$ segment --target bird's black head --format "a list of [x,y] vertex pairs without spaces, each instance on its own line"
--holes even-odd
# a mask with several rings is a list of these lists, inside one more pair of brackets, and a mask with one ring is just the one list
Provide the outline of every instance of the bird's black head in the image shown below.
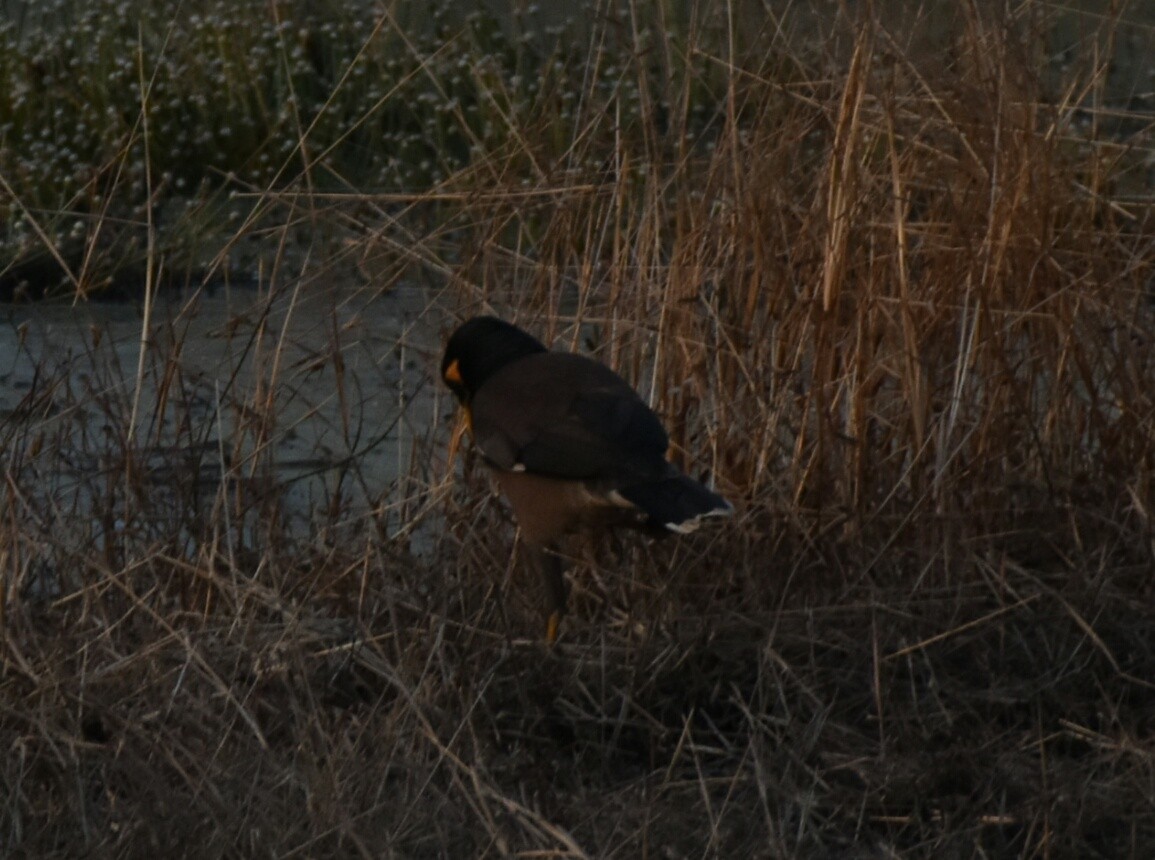
[[492,316],[480,316],[468,320],[455,331],[448,341],[441,366],[441,377],[462,403],[468,404],[472,396],[487,379],[510,362],[526,356],[547,351],[546,347],[538,340],[518,327]]

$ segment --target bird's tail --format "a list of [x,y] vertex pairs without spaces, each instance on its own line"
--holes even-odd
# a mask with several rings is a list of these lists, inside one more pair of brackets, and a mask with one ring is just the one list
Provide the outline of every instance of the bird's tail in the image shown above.
[[646,514],[652,523],[678,533],[687,533],[696,529],[702,518],[712,516],[727,516],[734,510],[728,501],[692,478],[680,473],[674,473],[659,479],[619,489],[619,494]]

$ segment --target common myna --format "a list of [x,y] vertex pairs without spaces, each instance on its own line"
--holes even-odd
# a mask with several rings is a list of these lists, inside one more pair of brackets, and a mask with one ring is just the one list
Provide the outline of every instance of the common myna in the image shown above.
[[491,316],[480,316],[463,323],[448,340],[441,368],[442,378],[461,402],[473,440],[512,507],[525,542],[533,550],[545,581],[549,613],[547,640],[553,643],[567,602],[567,592],[554,542],[581,525],[601,526],[624,525],[657,531],[690,532],[702,517],[728,514],[733,510],[726,500],[683,473],[665,458],[670,441],[659,419],[624,379],[604,365],[582,355],[548,351],[543,344],[522,329]]

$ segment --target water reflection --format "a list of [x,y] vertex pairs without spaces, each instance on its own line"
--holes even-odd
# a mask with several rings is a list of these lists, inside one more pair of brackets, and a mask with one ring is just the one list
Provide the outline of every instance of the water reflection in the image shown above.
[[424,293],[408,288],[389,292],[221,289],[157,303],[147,320],[140,305],[108,304],[7,306],[0,311],[0,435],[8,498],[5,512],[21,542],[6,585],[53,595],[80,586],[84,572],[65,572],[68,559],[103,558],[109,569],[120,569],[159,551],[190,560],[205,552],[206,541],[220,544],[211,551],[254,552],[278,534],[331,542],[362,538],[368,532],[411,543],[413,514],[427,502],[435,438],[448,404],[430,372],[440,345],[439,315],[427,313]]

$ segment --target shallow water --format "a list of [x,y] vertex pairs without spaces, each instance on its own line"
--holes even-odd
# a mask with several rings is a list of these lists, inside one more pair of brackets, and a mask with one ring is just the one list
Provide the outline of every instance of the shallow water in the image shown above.
[[[301,538],[323,529],[346,534],[365,531],[370,513],[378,530],[408,538],[406,516],[428,488],[428,476],[445,474],[441,434],[453,407],[434,381],[442,333],[422,291],[402,288],[383,294],[369,291],[221,289],[158,302],[146,318],[143,306],[126,304],[0,306],[0,436],[3,440],[2,466],[16,501],[11,510],[46,541],[79,549],[133,535],[145,544],[179,535],[193,541],[184,525],[237,510],[236,498],[261,493],[265,502],[239,506],[249,519],[233,529],[261,529],[252,518],[272,512]],[[194,554],[197,547],[187,542],[180,552]]]

